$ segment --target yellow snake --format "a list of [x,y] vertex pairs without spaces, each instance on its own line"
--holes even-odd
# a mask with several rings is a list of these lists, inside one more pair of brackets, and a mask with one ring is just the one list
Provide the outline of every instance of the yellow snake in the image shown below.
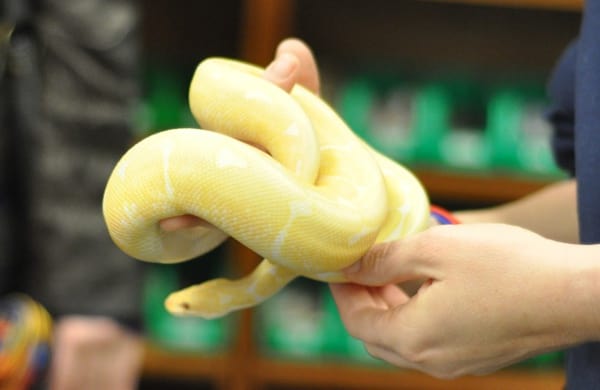
[[[260,303],[274,294],[296,277],[301,276],[327,282],[341,282],[345,280],[339,271],[355,262],[375,243],[399,238],[424,229],[429,224],[429,200],[419,181],[406,169],[370,148],[351,131],[337,114],[320,98],[298,84],[288,93],[263,78],[263,69],[230,59],[210,58],[199,63],[190,85],[189,100],[192,113],[202,127],[212,131],[197,129],[175,129],[156,133],[134,145],[118,162],[107,183],[103,201],[103,211],[109,232],[115,244],[132,257],[150,262],[171,263],[192,259],[214,248],[230,236],[265,258],[252,273],[238,280],[215,279],[172,293],[165,302],[169,312],[213,318]],[[159,220],[186,214],[198,216],[211,224],[173,232],[162,231]],[[262,146],[266,152],[249,144]]]

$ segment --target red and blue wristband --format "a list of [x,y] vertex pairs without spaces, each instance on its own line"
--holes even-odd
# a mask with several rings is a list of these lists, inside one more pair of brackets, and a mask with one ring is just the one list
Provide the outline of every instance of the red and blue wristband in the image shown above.
[[447,210],[438,206],[430,205],[430,211],[431,215],[438,223],[442,225],[451,224],[460,224],[460,221],[451,213]]

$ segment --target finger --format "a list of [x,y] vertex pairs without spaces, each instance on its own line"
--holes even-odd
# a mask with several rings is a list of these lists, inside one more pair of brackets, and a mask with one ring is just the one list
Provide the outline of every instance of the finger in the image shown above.
[[398,306],[407,302],[410,298],[399,286],[393,285],[388,285],[384,286],[363,286],[369,293],[375,307],[387,310],[389,309],[393,309]]
[[390,349],[374,344],[365,343],[365,348],[369,354],[373,357],[387,362],[397,367],[409,369],[418,369],[420,368],[417,364],[413,363],[408,360],[404,358],[396,352]]
[[270,81],[278,86],[287,92],[291,91],[298,78],[300,63],[299,59],[294,54],[285,52],[276,56],[276,57],[267,67],[263,76],[266,80]]
[[381,301],[373,298],[368,287],[361,286],[349,283],[344,284],[331,284],[330,288],[335,301],[343,323],[350,335],[366,343],[375,344],[381,344],[388,343],[396,337],[389,333],[393,330],[393,319],[392,315],[395,311],[389,309],[383,305]]
[[320,83],[318,67],[314,56],[311,50],[306,43],[299,39],[295,38],[288,38],[280,43],[276,51],[276,58],[285,53],[293,55],[299,62],[298,72],[296,82],[302,85],[311,91],[316,94],[320,94]]
[[386,304],[388,309],[393,309],[408,302],[410,299],[409,295],[401,288],[399,286],[392,284],[378,287],[381,298]]
[[195,216],[186,214],[180,216],[168,218],[159,221],[159,225],[162,230],[166,232],[171,232],[183,229],[191,228],[200,226],[207,227],[213,226],[206,221],[202,219]]
[[74,356],[73,351],[63,347],[62,336],[55,334],[55,338],[53,344],[53,353],[48,375],[48,380],[50,384],[50,388],[54,389],[67,388],[67,384],[76,381],[77,377],[75,374],[76,370],[74,370],[76,360]]
[[415,245],[416,240],[410,239],[401,240],[377,244],[372,247],[360,260],[351,266],[344,270],[345,276],[350,280],[355,283],[372,286],[380,286],[390,284],[396,284],[421,278],[427,278],[438,279],[437,270],[433,267],[429,257],[429,252],[424,252],[420,249],[423,245]]

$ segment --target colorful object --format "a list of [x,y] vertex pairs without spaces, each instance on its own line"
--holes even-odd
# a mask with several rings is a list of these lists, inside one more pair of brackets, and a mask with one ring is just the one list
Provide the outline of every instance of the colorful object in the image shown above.
[[446,224],[460,224],[459,220],[449,211],[441,207],[432,205],[430,207],[431,215],[438,223],[443,225]]
[[[104,215],[111,237],[123,251],[140,260],[169,263],[192,259],[209,251],[231,236],[266,259],[250,275],[235,281],[217,279],[170,294],[165,303],[171,313],[212,318],[261,303],[299,275],[331,283],[344,281],[340,270],[355,262],[376,242],[395,239],[423,230],[429,223],[429,202],[422,185],[409,171],[375,151],[355,135],[325,102],[298,84],[289,94],[262,78],[263,69],[231,60],[214,58],[203,61],[197,68],[189,91],[191,111],[203,128],[215,130],[179,129],[160,132],[141,141],[126,153],[115,168],[107,184],[103,202]],[[188,214],[198,216],[211,224],[180,232],[162,232],[158,224],[161,219]],[[248,144],[261,145],[269,154]]]
[[50,348],[52,322],[49,314],[40,304],[25,295],[15,293],[0,300],[0,389],[21,390],[28,389],[40,376],[48,365]]

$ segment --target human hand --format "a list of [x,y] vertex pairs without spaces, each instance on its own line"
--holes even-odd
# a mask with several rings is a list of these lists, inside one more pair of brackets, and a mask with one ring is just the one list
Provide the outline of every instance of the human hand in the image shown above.
[[[298,39],[294,38],[288,38],[280,43],[277,48],[275,58],[266,68],[263,77],[281,88],[287,92],[290,92],[295,84],[300,84],[318,95],[320,91],[320,81],[318,69],[316,62],[311,50],[305,43]],[[192,215],[184,215],[165,219],[159,222],[160,228],[164,231],[168,232],[208,225],[208,223],[200,218]]]
[[[598,255],[589,255],[590,248],[551,241],[524,229],[501,224],[474,224],[470,225],[439,226],[399,241],[376,245],[358,262],[346,270],[346,276],[354,283],[330,285],[345,326],[351,335],[363,341],[370,354],[397,366],[419,370],[440,378],[449,378],[469,374],[485,374],[539,353],[563,347],[596,337],[600,317],[593,301],[595,286],[590,259]],[[395,284],[418,278],[427,280],[411,298]]]
[[137,383],[141,367],[143,347],[141,339],[123,328],[111,319],[102,317],[67,316],[56,323],[54,334],[52,358],[49,375],[49,389],[54,390],[104,390],[108,389],[119,390],[132,390],[137,388]]

